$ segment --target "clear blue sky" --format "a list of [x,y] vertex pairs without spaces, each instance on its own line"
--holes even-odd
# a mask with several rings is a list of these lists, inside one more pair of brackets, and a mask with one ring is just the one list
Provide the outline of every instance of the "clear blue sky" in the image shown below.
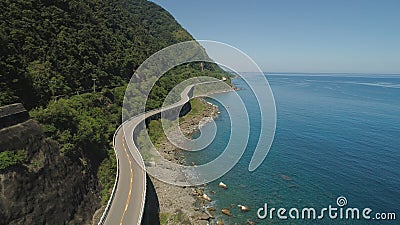
[[268,0],[233,1],[222,0],[152,0],[168,10],[177,20],[188,31],[198,40],[211,40],[220,41],[237,47],[253,58],[264,71],[289,72],[340,72],[363,73],[400,73],[400,1],[394,0],[279,0],[272,1]]

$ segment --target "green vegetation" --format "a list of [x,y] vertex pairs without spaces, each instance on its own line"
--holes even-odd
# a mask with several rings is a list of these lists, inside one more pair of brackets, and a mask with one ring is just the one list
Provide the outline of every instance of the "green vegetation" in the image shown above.
[[159,214],[160,220],[160,225],[167,225],[170,220],[174,224],[178,222],[178,215],[176,214],[172,214],[168,213],[160,212],[160,216]]
[[[166,137],[162,126],[162,121],[160,120],[151,120],[147,128],[150,139],[152,142],[156,147],[160,145],[161,143],[165,141]],[[186,120],[188,120],[199,115],[204,110],[206,106],[205,105],[201,100],[197,99],[191,99],[190,101],[191,107],[191,111],[187,114],[179,119],[180,123]]]
[[159,216],[160,220],[160,225],[175,224],[189,225],[191,224],[186,214],[185,214],[180,210],[178,210],[174,213],[167,213],[161,212]]
[[30,111],[30,116],[40,122],[46,135],[59,142],[60,146],[60,153],[66,156],[77,159],[82,157],[90,160],[90,165],[95,166],[99,165],[97,172],[97,176],[102,189],[101,194],[103,203],[107,202],[109,197],[114,183],[116,171],[116,164],[114,152],[112,149],[112,138],[114,133],[120,122],[121,108],[125,87],[119,87],[112,89],[105,89],[101,92],[78,95],[56,101],[51,101],[46,108],[42,107]]
[[199,115],[200,114],[204,111],[206,107],[204,103],[204,102],[199,99],[191,99],[190,101],[191,107],[191,111],[187,114],[181,118],[181,121],[184,121],[186,119],[192,118]]
[[175,43],[192,39],[191,35],[181,28],[171,15],[160,7],[145,0],[89,0],[85,1],[67,0],[48,1],[44,0],[3,0],[0,4],[0,37],[0,99],[0,106],[17,101],[23,102],[26,107],[46,106],[49,100],[55,96],[71,95],[78,91],[82,91],[92,88],[94,78],[98,87],[122,86],[132,75],[134,70],[149,56],[162,48]]
[[155,146],[157,147],[161,142],[165,140],[166,137],[165,136],[163,129],[161,120],[152,120],[148,125],[148,131],[150,139]]
[[27,157],[26,151],[22,150],[17,150],[19,151],[6,151],[0,152],[0,171],[12,166],[18,165],[23,163],[26,161]]
[[[146,136],[146,131],[148,134],[152,144],[157,148],[165,141],[166,141],[166,137],[162,126],[162,119],[156,120],[151,120],[147,126],[147,129],[141,130],[136,140],[138,147],[141,151],[142,158],[146,161],[152,161],[153,157],[150,152],[146,151],[146,149],[150,149],[151,147]],[[199,99],[190,99],[191,107],[191,111],[187,114],[179,119],[180,122],[191,119],[199,115],[204,110],[206,106],[204,102]],[[172,125],[172,121],[164,120],[165,125],[167,130],[170,123]]]
[[[150,121],[147,127],[147,131],[149,135],[149,137],[151,141],[154,145],[156,147],[166,140],[166,138],[162,125],[162,121],[160,120],[154,120]],[[191,119],[194,117],[198,116],[205,108],[206,107],[204,102],[203,102],[199,99],[191,99],[190,101],[191,107],[191,111],[183,117],[179,118],[180,122]],[[145,149],[147,147],[149,146],[145,146],[144,141],[143,134],[144,136],[144,131],[142,131],[138,137],[138,144],[141,149]],[[167,120],[166,123],[168,122]]]
[[228,77],[226,82],[218,82],[202,84],[196,85],[194,89],[194,96],[199,96],[206,95],[215,91],[215,90],[222,91],[229,91],[232,89],[231,82],[230,78]]
[[[103,189],[102,194],[103,202],[107,201],[110,190],[114,182],[116,164],[112,147],[112,137],[115,130],[121,122],[122,104],[127,84],[133,73],[142,62],[152,54],[165,47],[178,42],[192,40],[191,35],[184,30],[169,13],[153,3],[145,0],[89,0],[85,1],[69,0],[3,0],[0,4],[0,80],[0,106],[21,101],[30,112],[31,117],[40,122],[46,135],[59,142],[61,155],[77,160],[81,159],[83,165],[89,167],[87,171],[96,173]],[[201,71],[199,63],[190,63],[173,69],[160,79],[152,90],[146,108],[151,109],[160,107],[165,96],[175,85],[188,78],[198,76],[211,76],[220,79],[227,74],[214,64],[204,63],[204,71]],[[12,157],[7,154],[4,158],[4,165],[21,162],[21,157]],[[147,87],[149,80],[140,80],[133,91],[139,93],[143,87]],[[91,92],[94,81],[96,85],[96,92]],[[129,105],[133,112],[138,105]],[[144,102],[142,95],[137,102]],[[156,137],[160,131],[156,131],[152,136]]]
[[114,184],[117,167],[117,164],[115,156],[113,150],[110,150],[107,158],[105,158],[99,167],[97,174],[98,179],[103,188],[102,188],[101,192],[102,202],[104,205],[108,200],[112,191],[113,186]]
[[43,129],[46,135],[59,142],[61,146],[60,149],[62,154],[67,156],[76,157],[84,156],[93,159],[100,160],[105,157],[108,149],[112,148],[111,143],[113,135],[119,124],[121,109],[122,99],[124,88],[116,88],[111,90],[107,90],[97,93],[90,93],[73,96],[67,99],[61,99],[57,101],[51,101],[46,108],[41,107],[30,111],[30,115],[37,120],[43,125]]
[[[177,67],[171,70],[157,81],[155,86],[151,91],[146,106],[148,110],[157,108],[161,107],[164,100],[167,94],[178,84],[182,82],[187,79],[196,77],[201,76],[207,76],[216,78],[221,80],[223,76],[227,77],[226,73],[220,69],[214,64],[205,63],[205,71],[200,71],[200,65],[193,63]],[[218,90],[217,88],[213,90]],[[227,81],[230,82],[230,80]]]

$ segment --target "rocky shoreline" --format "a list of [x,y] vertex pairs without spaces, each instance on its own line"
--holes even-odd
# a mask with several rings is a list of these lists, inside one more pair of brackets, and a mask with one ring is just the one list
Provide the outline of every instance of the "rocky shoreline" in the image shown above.
[[[205,203],[206,200],[202,197],[205,186],[197,187],[181,187],[168,184],[153,178],[151,178],[157,193],[160,205],[160,219],[161,225],[173,225],[177,224],[198,225],[202,225],[209,224],[213,216],[212,214],[213,208],[206,208]],[[204,104],[205,109],[198,114],[190,117],[185,117],[181,120],[180,127],[183,134],[189,137],[199,130],[201,126],[218,116],[218,107],[207,102],[203,99],[201,99],[202,104]],[[178,149],[172,144],[168,140],[164,140],[158,147],[158,151],[167,159],[176,163],[185,164],[185,159],[182,150]],[[203,119],[208,117],[208,119]]]

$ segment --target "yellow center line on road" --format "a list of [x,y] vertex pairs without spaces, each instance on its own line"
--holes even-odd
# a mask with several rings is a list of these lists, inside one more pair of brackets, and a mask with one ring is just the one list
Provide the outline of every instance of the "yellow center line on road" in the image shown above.
[[120,223],[120,225],[124,224],[123,223],[124,217],[129,205],[132,191],[133,183],[133,176],[132,163],[129,155],[124,143],[124,135],[122,138],[122,142],[123,148],[126,154],[127,159],[128,159],[130,170],[130,186],[128,194],[128,196],[125,207]]

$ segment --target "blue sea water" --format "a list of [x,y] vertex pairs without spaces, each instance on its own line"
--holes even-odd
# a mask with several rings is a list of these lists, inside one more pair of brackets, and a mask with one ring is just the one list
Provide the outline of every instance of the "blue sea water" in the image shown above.
[[[246,224],[247,219],[259,224],[400,224],[400,75],[350,74],[266,74],[275,97],[277,112],[277,126],[275,138],[269,153],[262,165],[252,173],[247,170],[259,135],[259,124],[260,116],[255,99],[250,90],[242,79],[233,79],[234,85],[240,88],[239,94],[245,103],[249,114],[251,129],[251,136],[245,153],[236,166],[221,178],[207,185],[206,191],[213,200],[212,204],[218,209],[240,204],[249,206],[251,211],[244,213],[237,207],[231,209],[232,217],[216,213],[227,224]],[[269,208],[299,208],[312,207],[318,210],[327,206],[338,207],[336,201],[339,196],[345,196],[348,204],[342,208],[357,207],[361,210],[367,207],[372,209],[372,218],[378,212],[396,212],[397,220],[386,221],[380,220],[360,220],[330,219],[326,214],[323,220],[280,220],[275,213],[273,219],[268,218],[261,220],[257,218],[257,209],[267,203]],[[226,110],[217,101],[208,100],[219,106],[221,113],[215,121],[218,128],[217,134],[212,144],[202,151],[187,154],[185,159],[201,164],[208,162],[217,157],[224,149],[230,134],[230,121]],[[230,104],[235,104],[232,100],[233,93],[223,93],[218,96]],[[224,190],[218,187],[220,180],[228,185],[228,189]],[[207,132],[207,125],[201,130]]]

